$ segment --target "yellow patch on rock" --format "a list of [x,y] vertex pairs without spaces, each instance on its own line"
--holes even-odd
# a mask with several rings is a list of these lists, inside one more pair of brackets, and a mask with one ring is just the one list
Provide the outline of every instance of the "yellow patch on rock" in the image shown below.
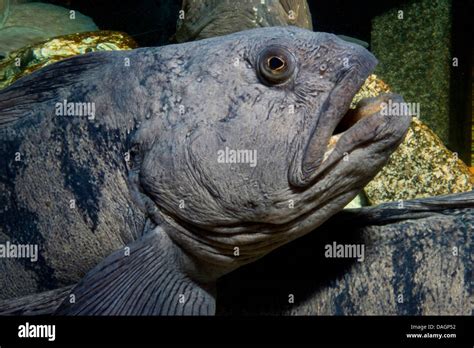
[[388,163],[365,188],[365,192],[370,204],[377,204],[390,201],[396,201],[470,191],[473,189],[474,180],[467,166],[459,159],[456,154],[447,149],[436,134],[432,131],[418,118],[413,118],[410,128],[404,140],[399,147],[392,155]]
[[[366,187],[362,193],[345,208],[351,208],[364,205],[362,198],[366,197],[368,204],[374,205],[386,202],[405,200],[469,191],[473,189],[474,177],[467,166],[459,159],[456,154],[447,149],[438,136],[418,118],[413,118],[411,125],[404,140],[396,151],[392,155],[388,163]],[[367,79],[351,103],[351,108],[355,108],[356,104],[363,98],[374,97],[382,93],[391,93],[389,86],[372,74]]]
[[0,61],[0,89],[8,86],[18,79],[46,66],[61,60],[74,56],[91,52],[99,51],[122,50],[128,50],[138,47],[135,41],[126,33],[110,31],[94,31],[61,36],[22,48],[9,54],[4,60]]
[[[467,166],[459,159],[456,154],[447,149],[438,136],[418,118],[413,118],[411,125],[404,140],[396,151],[392,155],[388,163],[364,189],[368,202],[373,205],[391,201],[397,201],[469,191],[473,189],[474,179]],[[389,86],[372,74],[368,78],[359,92],[355,96],[351,105],[352,109],[363,98],[376,96],[382,93],[390,93]]]

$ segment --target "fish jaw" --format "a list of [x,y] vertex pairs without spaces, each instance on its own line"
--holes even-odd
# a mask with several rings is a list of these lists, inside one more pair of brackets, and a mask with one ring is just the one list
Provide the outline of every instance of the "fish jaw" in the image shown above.
[[[376,58],[362,47],[347,43],[330,34],[308,32],[293,28],[271,28],[242,33],[217,40],[209,39],[201,42],[206,51],[218,56],[222,54],[221,39],[230,52],[237,47],[237,53],[247,63],[232,65],[234,55],[223,56],[225,64],[208,62],[193,59],[186,66],[202,76],[209,76],[206,86],[190,83],[185,86],[177,85],[185,94],[183,99],[197,102],[189,105],[181,127],[159,127],[167,117],[151,119],[134,135],[139,149],[136,162],[140,164],[131,180],[146,211],[155,223],[169,227],[164,229],[174,242],[198,259],[226,272],[264,256],[271,251],[313,230],[344,207],[384,164],[400,136],[392,136],[387,132],[388,143],[375,137],[376,123],[385,121],[374,115],[332,141],[334,145],[332,152],[327,152],[334,130],[349,108],[353,97],[376,65]],[[273,46],[287,47],[299,62],[292,79],[283,85],[269,86],[261,82],[254,64],[270,38]],[[383,145],[372,164],[359,166],[353,161],[341,161],[343,150],[363,139]],[[226,146],[233,149],[259,149],[259,166],[219,164],[216,151]],[[354,149],[354,158],[360,159],[359,163],[373,160],[372,152],[367,153],[364,149]],[[229,117],[222,113],[221,101],[226,101],[239,108],[230,108]],[[204,94],[222,97],[208,98],[205,109],[195,96]],[[288,116],[287,105],[295,105],[294,115]],[[251,38],[244,50],[238,45]],[[345,57],[349,58],[347,67],[340,61]],[[182,208],[175,203],[181,200],[186,203]],[[276,107],[269,109],[274,104],[285,107],[281,109]],[[204,48],[195,46],[193,53]],[[169,151],[169,144],[173,144],[173,152]],[[330,63],[322,70],[323,62]],[[236,247],[240,256],[234,255]],[[223,73],[230,75],[224,80]],[[395,120],[394,128],[400,124]]]
[[348,56],[348,70],[342,71],[334,88],[329,94],[323,105],[314,119],[314,125],[310,134],[309,139],[301,153],[296,155],[295,159],[290,168],[289,177],[289,183],[295,187],[303,188],[307,187],[314,182],[316,171],[323,161],[326,150],[331,143],[331,136],[339,123],[348,111],[353,98],[377,64],[377,60],[371,53],[360,46],[356,45],[352,45],[352,51]]
[[[402,141],[409,128],[411,121],[411,115],[385,115],[383,105],[390,103],[403,103],[402,97],[395,94],[386,94],[373,99],[370,106],[366,106],[364,113],[357,122],[343,132],[327,136],[318,166],[310,172],[304,181],[299,181],[292,191],[288,192],[280,198],[281,202],[291,200],[296,201],[301,208],[296,212],[290,212],[280,223],[291,223],[295,228],[295,235],[300,236],[318,227],[320,223],[340,210],[355,197],[360,190],[379,172]],[[299,222],[303,228],[297,228]],[[311,226],[308,230],[305,226]]]
[[316,176],[324,170],[340,161],[344,156],[348,156],[355,151],[365,147],[367,152],[371,151],[373,155],[380,157],[380,162],[385,158],[388,160],[389,155],[395,150],[403,139],[408,129],[411,122],[411,115],[384,115],[383,109],[383,105],[403,103],[403,98],[396,94],[384,94],[372,100],[366,114],[361,116],[355,123],[355,124],[343,132],[332,136],[330,139],[321,167],[313,174]]

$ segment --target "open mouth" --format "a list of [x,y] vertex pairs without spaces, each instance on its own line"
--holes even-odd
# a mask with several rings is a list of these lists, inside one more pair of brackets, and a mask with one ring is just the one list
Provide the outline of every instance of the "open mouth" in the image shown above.
[[[376,61],[368,59],[366,64],[346,72],[329,95],[321,108],[315,125],[303,152],[301,166],[299,171],[297,166],[292,166],[290,177],[291,184],[296,187],[308,187],[347,156],[357,152],[358,161],[371,157],[371,165],[381,165],[395,149],[402,140],[408,129],[411,121],[411,117],[400,115],[392,117],[383,112],[384,105],[402,103],[403,99],[398,95],[390,94],[387,86],[373,86],[376,76],[371,74],[375,65]],[[375,168],[366,171],[371,173],[377,169]],[[357,151],[363,148],[363,152]]]
[[[329,139],[326,150],[323,156],[323,162],[325,162],[334,151],[340,139],[348,133],[352,131],[352,127],[356,127],[363,120],[380,114],[384,103],[387,104],[389,100],[401,100],[399,96],[391,93],[387,85],[377,79],[376,75],[371,74],[367,79],[364,84],[360,89],[353,97],[350,107],[336,126],[331,137]],[[374,124],[375,120],[374,121],[370,123]]]

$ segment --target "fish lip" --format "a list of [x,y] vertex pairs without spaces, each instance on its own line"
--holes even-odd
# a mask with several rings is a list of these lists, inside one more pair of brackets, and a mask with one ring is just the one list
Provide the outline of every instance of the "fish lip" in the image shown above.
[[[349,155],[356,150],[364,147],[369,148],[372,146],[381,144],[382,149],[395,149],[402,141],[410,126],[412,117],[408,115],[387,116],[382,114],[380,110],[372,114],[365,117],[357,122],[347,130],[342,133],[330,155],[321,164],[315,173],[315,177],[319,177],[321,173],[326,172],[329,167],[333,167],[339,163],[344,157]],[[391,93],[387,93],[383,102],[391,101],[396,103],[403,102],[403,98],[399,95]]]
[[[315,182],[317,173],[322,169],[324,162],[324,154],[329,144],[330,139],[335,128],[348,111],[353,98],[360,89],[365,81],[375,68],[378,62],[376,58],[368,51],[364,50],[360,58],[364,58],[363,60],[359,59],[359,63],[349,68],[338,78],[336,85],[329,94],[325,103],[330,105],[331,100],[340,98],[342,99],[327,108],[322,108],[317,116],[317,122],[307,140],[302,153],[299,158],[295,155],[289,174],[289,181],[292,186],[301,188],[305,188],[311,186]],[[330,112],[330,116],[325,114]],[[295,163],[299,160],[299,164]]]

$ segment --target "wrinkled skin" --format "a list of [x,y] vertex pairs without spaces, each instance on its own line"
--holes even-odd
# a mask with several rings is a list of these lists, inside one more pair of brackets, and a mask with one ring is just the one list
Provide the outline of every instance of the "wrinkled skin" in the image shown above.
[[[143,314],[137,306],[114,307],[117,303],[112,296],[105,302],[109,289],[93,285],[102,281],[123,297],[142,299],[140,281],[152,281],[163,273],[189,282],[192,289],[197,279],[204,284],[192,295],[209,305],[200,312],[193,307],[159,311],[164,299],[158,298],[157,311],[145,314],[212,313],[214,306],[209,283],[240,266],[258,259],[278,247],[313,230],[346,205],[383,165],[402,139],[409,125],[409,117],[385,117],[376,112],[360,121],[340,135],[333,151],[324,160],[333,131],[346,112],[353,96],[376,64],[375,58],[362,47],[343,41],[334,35],[293,28],[264,28],[186,44],[119,52],[93,53],[59,62],[19,80],[0,93],[0,128],[13,130],[13,136],[2,142],[1,197],[9,209],[0,212],[2,223],[0,232],[8,239],[40,243],[40,262],[32,268],[17,260],[0,260],[1,271],[7,273],[4,296],[12,297],[72,284],[113,250],[119,250],[102,262],[122,265],[105,274],[99,272],[108,269],[99,264],[74,290],[78,300],[71,312],[64,308],[62,313],[117,314]],[[263,54],[271,47],[285,53],[290,73],[277,85],[273,85],[258,68]],[[55,103],[64,101],[95,102],[95,119],[55,116]],[[218,163],[218,151],[226,148],[257,151],[257,165],[253,168],[247,163]],[[127,264],[120,247],[135,240],[131,247],[134,264]],[[108,278],[125,271],[136,277],[115,285]],[[147,251],[147,268],[135,269],[132,265],[145,265],[142,260],[144,247]],[[16,163],[12,158],[19,151],[26,160]],[[77,209],[70,209],[70,199],[75,198]],[[126,163],[123,155],[129,151],[132,158]],[[25,286],[24,279],[34,279],[33,283]],[[177,287],[165,292],[178,294]],[[385,99],[401,100],[396,95]],[[93,306],[96,299],[102,307]],[[164,268],[155,273],[153,267]]]
[[[182,247],[205,261],[220,267],[224,272],[260,257],[277,247],[312,230],[333,214],[343,208],[378,171],[401,140],[409,124],[409,117],[385,117],[378,114],[372,115],[345,132],[327,160],[322,161],[332,132],[347,110],[353,96],[376,64],[375,58],[362,47],[345,42],[330,34],[314,33],[298,29],[269,28],[230,35],[221,41],[208,41],[200,46],[208,55],[196,54],[182,69],[183,77],[174,81],[171,89],[178,92],[185,109],[184,122],[174,119],[155,117],[144,123],[134,138],[135,165],[131,177],[142,201],[157,211],[149,211],[159,225],[163,219],[173,227],[171,237]],[[295,72],[283,85],[266,85],[256,73],[260,51],[272,45],[283,47],[295,56]],[[252,168],[248,163],[232,164],[217,162],[217,152],[223,148],[257,150],[258,164]],[[239,247],[240,257],[234,258],[235,247]],[[290,104],[294,106],[294,115],[289,112]],[[209,55],[219,59],[209,60]]]

